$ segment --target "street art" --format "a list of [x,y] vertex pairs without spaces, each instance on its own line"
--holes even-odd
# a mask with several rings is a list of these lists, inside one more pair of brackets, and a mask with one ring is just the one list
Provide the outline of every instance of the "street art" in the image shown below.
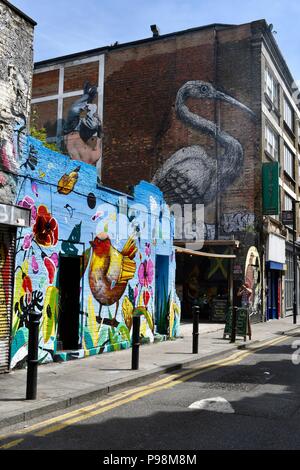
[[217,193],[225,191],[236,179],[242,172],[244,156],[242,147],[238,140],[218,128],[215,123],[191,112],[185,103],[190,98],[220,100],[227,102],[254,117],[254,113],[246,106],[230,96],[217,90],[209,83],[200,80],[186,82],[178,91],[175,104],[175,110],[178,118],[188,127],[211,137],[222,147],[223,153],[218,156],[218,169],[215,160],[208,155],[203,147],[196,145],[183,148],[174,153],[154,175],[152,182],[160,188],[169,204],[180,203],[199,203],[208,204],[215,200]]
[[29,100],[29,94],[31,87],[30,75],[26,76],[22,73],[23,66],[12,60],[6,60],[1,62],[1,68],[0,87],[3,92],[1,97],[0,118],[0,122],[5,125],[0,125],[0,197],[2,202],[7,203],[13,203],[16,195],[17,182],[14,175],[18,170],[24,141],[26,132],[26,115],[28,114]]
[[100,307],[99,312],[100,314],[103,305],[109,305],[116,304],[116,309],[113,321],[115,321],[118,309],[119,300],[126,288],[128,281],[133,278],[136,270],[136,264],[134,260],[137,249],[134,239],[130,237],[125,244],[121,252],[111,245],[111,241],[107,233],[103,232],[96,236],[91,244],[93,252],[89,272],[89,282],[92,294],[99,303]]
[[98,115],[97,106],[93,101],[97,92],[97,86],[92,86],[89,82],[85,82],[83,86],[83,95],[72,104],[69,110],[67,118],[64,127],[64,141],[67,152],[72,159],[82,161],[94,165],[96,165],[101,156],[101,144],[102,128],[100,119]]
[[[219,145],[220,153],[217,158],[210,156],[204,147],[197,145],[193,145],[179,149],[155,173],[152,182],[160,188],[168,204],[203,204],[207,206],[216,200],[217,194],[221,194],[231,186],[242,173],[244,161],[244,152],[241,144],[237,139],[221,129],[213,122],[208,120],[203,117],[192,112],[188,107],[186,103],[189,98],[219,101],[224,101],[246,113],[252,119],[256,116],[248,107],[234,98],[214,88],[212,84],[200,80],[196,81],[188,81],[178,90],[175,103],[175,110],[177,118],[189,128],[212,138]],[[224,214],[220,222],[220,228],[226,234],[238,231],[250,230],[253,224],[253,214]],[[210,240],[215,239],[217,232],[216,223],[211,223],[204,222],[204,239]]]
[[7,280],[7,274],[11,261],[9,255],[9,240],[6,240],[2,235],[0,242],[0,342],[8,339],[10,333],[9,316],[9,308],[8,304],[9,292],[9,286]]
[[254,233],[255,227],[254,228],[255,220],[255,216],[253,213],[243,212],[238,212],[236,213],[230,213],[222,214],[221,222],[221,226],[222,230],[226,233],[230,233],[246,231],[253,231]]
[[[21,167],[24,177],[20,177],[17,205],[31,209],[31,227],[18,229],[16,253],[11,356],[11,367],[22,366],[27,356],[28,338],[26,319],[31,308],[42,313],[39,337],[39,362],[45,362],[72,359],[130,347],[133,315],[141,315],[141,336],[145,342],[160,340],[167,335],[173,337],[178,335],[180,320],[180,304],[175,292],[175,257],[172,242],[174,223],[160,191],[150,183],[142,182],[134,188],[134,198],[106,189],[96,188],[97,169],[83,162],[73,161],[68,157],[47,149],[39,142],[29,136]],[[62,257],[80,258],[80,283],[78,303],[80,307],[77,349],[66,351],[61,347],[60,324],[64,314],[61,301],[65,281],[60,276]],[[166,256],[168,260],[168,284],[166,288],[163,311],[155,312],[156,281],[155,276],[157,254]],[[159,210],[157,215],[151,215],[151,207],[154,203]],[[71,280],[75,279],[75,273],[70,272]],[[129,208],[123,208],[126,201]],[[158,234],[153,239],[152,233]]]
[[251,307],[251,313],[259,313],[261,306],[261,284],[262,280],[260,259],[258,251],[256,247],[251,246],[248,251],[245,264],[245,283],[252,289],[252,293],[249,299],[250,309]]

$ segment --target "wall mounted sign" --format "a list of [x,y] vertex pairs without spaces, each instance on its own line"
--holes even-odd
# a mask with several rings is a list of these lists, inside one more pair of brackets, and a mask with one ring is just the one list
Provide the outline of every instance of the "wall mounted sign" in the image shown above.
[[30,225],[31,210],[17,206],[4,204],[0,204],[0,224],[4,224],[14,226],[25,227],[29,227]]
[[263,200],[263,215],[279,215],[279,162],[272,162],[270,163],[263,163],[262,170],[262,178]]

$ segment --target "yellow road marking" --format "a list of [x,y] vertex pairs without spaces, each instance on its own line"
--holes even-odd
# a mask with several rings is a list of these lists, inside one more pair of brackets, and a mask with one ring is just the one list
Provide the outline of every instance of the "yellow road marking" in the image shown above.
[[[122,392],[114,396],[88,406],[64,414],[36,424],[10,434],[0,436],[0,440],[4,440],[12,436],[29,434],[33,431],[43,429],[33,434],[36,436],[45,436],[51,433],[56,432],[68,426],[87,419],[136,400],[143,397],[156,392],[173,387],[207,371],[211,371],[221,367],[235,364],[240,362],[248,356],[260,351],[270,346],[284,341],[289,339],[285,336],[275,339],[264,342],[261,346],[244,351],[238,351],[224,359],[202,364],[194,369],[182,372],[170,377],[166,377],[150,384]],[[0,449],[6,449],[17,445],[25,439],[19,439],[0,446]]]
[[[190,374],[190,370],[184,371],[175,375],[166,377],[150,384],[145,385],[127,390],[122,392],[118,394],[95,403],[71,412],[66,413],[62,415],[37,423],[26,428],[15,432],[12,435],[27,434],[35,430],[69,418],[79,414],[84,413],[93,409],[101,407],[114,402],[125,397],[147,389],[147,390],[156,388],[164,383],[169,382],[176,380],[175,377],[182,376]],[[231,360],[245,353],[239,351],[224,359],[218,361],[207,363],[202,364],[197,370],[210,368],[213,365],[218,364],[222,364],[226,361]],[[5,439],[10,436],[6,434],[4,435],[0,435],[0,441]]]
[[3,445],[3,446],[0,447],[0,449],[8,449],[17,445],[24,441],[24,438],[20,438],[20,439],[15,440]]

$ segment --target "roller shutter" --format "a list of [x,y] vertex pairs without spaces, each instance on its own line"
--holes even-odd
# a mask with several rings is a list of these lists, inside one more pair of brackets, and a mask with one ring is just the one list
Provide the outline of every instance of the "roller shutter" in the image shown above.
[[14,269],[15,246],[16,232],[15,228],[3,225],[0,225],[0,373],[6,372],[9,370],[10,356],[10,345],[11,329],[12,313],[13,291]]

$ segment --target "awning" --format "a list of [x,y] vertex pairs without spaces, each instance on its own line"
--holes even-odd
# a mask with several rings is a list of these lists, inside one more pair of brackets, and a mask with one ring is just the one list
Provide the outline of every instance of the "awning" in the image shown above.
[[236,257],[236,255],[232,254],[221,254],[206,252],[193,250],[179,247],[175,246],[175,251],[178,253],[186,254],[189,255],[207,257],[216,258],[235,259]]

